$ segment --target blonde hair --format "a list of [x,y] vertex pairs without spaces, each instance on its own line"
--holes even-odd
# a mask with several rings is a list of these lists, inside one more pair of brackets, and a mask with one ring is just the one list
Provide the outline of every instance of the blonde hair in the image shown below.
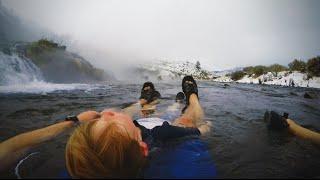
[[117,124],[113,123],[107,126],[103,133],[99,137],[98,139],[94,139],[93,131],[93,127],[97,121],[92,121],[81,125],[75,130],[69,139],[66,149],[66,163],[68,171],[73,178],[133,178],[138,176],[140,170],[142,169],[146,159],[143,154],[138,142],[130,137],[129,134],[123,132]]

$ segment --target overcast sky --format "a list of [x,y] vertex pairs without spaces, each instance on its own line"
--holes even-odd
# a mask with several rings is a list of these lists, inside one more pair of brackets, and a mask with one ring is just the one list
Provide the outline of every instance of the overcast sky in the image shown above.
[[210,70],[225,69],[241,66],[278,63],[286,65],[295,58],[307,59],[320,54],[320,1],[316,0],[204,0],[108,0],[92,0],[88,1],[76,0],[4,0],[3,4],[24,19],[46,28],[57,34],[69,37],[73,42],[73,49],[88,57],[93,64],[106,69],[111,68],[110,64],[128,64],[145,61],[150,61],[158,59],[200,61],[202,66]]

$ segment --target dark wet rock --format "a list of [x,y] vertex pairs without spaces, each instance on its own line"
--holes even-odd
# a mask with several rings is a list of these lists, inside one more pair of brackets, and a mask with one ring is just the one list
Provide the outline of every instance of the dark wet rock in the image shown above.
[[35,65],[39,67],[46,81],[58,83],[86,82],[90,82],[108,80],[113,80],[115,79],[101,69],[95,67],[84,58],[74,53],[69,52],[66,50],[66,46],[62,46],[52,41],[46,39],[42,39],[33,43],[16,44],[16,53],[23,57],[29,58]]
[[311,99],[315,99],[318,98],[316,93],[312,92],[305,92],[304,97],[305,98]]
[[226,88],[230,86],[231,85],[225,84],[224,83],[223,88]]
[[298,96],[299,95],[293,92],[290,92],[289,94],[294,96]]

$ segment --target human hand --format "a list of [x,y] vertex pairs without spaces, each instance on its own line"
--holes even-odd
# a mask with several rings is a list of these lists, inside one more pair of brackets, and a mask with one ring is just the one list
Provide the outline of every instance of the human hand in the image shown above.
[[140,99],[139,102],[142,107],[143,105],[147,104],[147,100],[143,99]]
[[101,115],[99,115],[101,114],[95,111],[86,111],[84,112],[83,112],[78,115],[77,114],[77,118],[78,118],[80,122],[85,122],[95,119],[100,118]]
[[150,105],[155,105],[160,103],[161,102],[157,99],[153,100],[153,101],[148,104]]
[[154,113],[156,109],[156,106],[154,106],[147,104],[148,105],[144,105],[142,109],[141,107],[141,115],[144,117],[148,117],[149,115]]

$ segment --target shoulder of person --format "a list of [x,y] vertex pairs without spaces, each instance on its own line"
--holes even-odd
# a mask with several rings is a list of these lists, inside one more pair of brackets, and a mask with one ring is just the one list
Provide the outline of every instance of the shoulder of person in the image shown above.
[[162,95],[157,91],[154,91],[154,95],[155,95],[159,97]]

